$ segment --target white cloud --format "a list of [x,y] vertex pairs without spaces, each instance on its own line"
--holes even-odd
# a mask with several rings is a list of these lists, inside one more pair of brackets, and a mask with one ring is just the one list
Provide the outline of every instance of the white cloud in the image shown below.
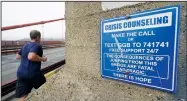
[[[60,18],[64,18],[65,10],[65,3],[63,2],[2,2],[2,26],[9,26],[13,25],[29,23],[47,20],[57,19]],[[56,22],[55,22],[44,24],[44,29],[43,27],[44,34],[44,38],[65,38],[65,21],[58,21]],[[36,29],[42,32],[42,25],[35,25],[35,26],[20,28],[11,30],[3,31],[2,32],[2,39],[11,40],[18,40],[24,38],[29,38],[29,33],[32,29]]]

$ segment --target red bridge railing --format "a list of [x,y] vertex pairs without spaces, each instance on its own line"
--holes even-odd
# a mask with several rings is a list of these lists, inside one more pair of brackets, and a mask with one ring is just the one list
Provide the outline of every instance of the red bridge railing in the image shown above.
[[32,23],[23,24],[10,26],[2,27],[1,30],[2,31],[13,29],[25,27],[30,26],[41,24],[43,24],[53,22],[62,20],[66,20],[63,18],[58,18],[60,19],[49,20],[45,21],[41,21]]

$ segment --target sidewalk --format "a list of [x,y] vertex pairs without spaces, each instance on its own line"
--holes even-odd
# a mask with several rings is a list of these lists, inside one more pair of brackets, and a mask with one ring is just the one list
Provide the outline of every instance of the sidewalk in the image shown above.
[[[71,68],[64,66],[60,71],[50,77],[44,85],[40,88],[28,96],[26,101],[112,101],[112,99],[115,99],[115,101],[139,101],[141,98],[141,101],[150,101],[140,94],[139,93],[140,88],[133,86],[134,89],[130,89],[129,86],[131,84],[126,84],[126,86],[122,83],[117,82],[109,80],[103,79],[102,79],[99,74],[98,77],[83,71],[82,72],[78,72],[78,70],[71,70]],[[156,97],[153,97],[153,95],[146,95],[154,101],[156,101]],[[132,99],[132,95],[128,93],[135,93],[138,94],[133,96],[137,96]],[[119,90],[123,90],[125,92],[114,93]],[[120,94],[124,95],[124,96],[120,98],[116,96],[122,95]],[[116,87],[117,86],[120,88],[116,89]],[[128,92],[125,91],[128,89]]]

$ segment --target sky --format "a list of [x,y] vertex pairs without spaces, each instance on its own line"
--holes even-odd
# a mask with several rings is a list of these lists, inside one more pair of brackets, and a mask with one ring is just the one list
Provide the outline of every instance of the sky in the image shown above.
[[[40,21],[51,20],[60,18],[64,18],[65,12],[65,3],[63,2],[2,2],[2,27],[6,26],[10,26],[19,24],[23,24],[36,22]],[[58,38],[65,39],[65,21],[63,20],[60,21],[43,24],[43,28],[42,29],[42,25],[36,25],[28,27],[19,28],[10,30],[2,31],[2,40],[19,40],[25,38],[29,38],[29,32],[34,29],[39,30],[44,38],[45,39],[50,38],[54,38],[52,39]]]

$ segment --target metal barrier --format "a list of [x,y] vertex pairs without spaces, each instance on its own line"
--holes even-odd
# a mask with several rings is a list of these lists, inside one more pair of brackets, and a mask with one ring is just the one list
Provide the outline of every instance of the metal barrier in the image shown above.
[[10,26],[2,27],[1,30],[2,31],[13,29],[25,27],[30,26],[41,24],[43,24],[53,22],[62,20],[66,20],[63,18],[59,18],[61,19],[56,19],[52,20],[42,21],[31,23],[23,24]]
[[[7,83],[2,85],[1,88],[1,96],[4,96],[9,93],[15,90],[16,86],[17,79],[15,79]],[[49,66],[42,69],[41,68],[42,73],[46,74],[47,73],[65,64],[65,60],[61,60],[63,61],[60,61],[54,64]]]
[[[3,41],[2,39],[1,43],[1,47],[4,48],[9,48],[16,47],[20,47],[27,43],[28,42],[30,41]],[[44,41],[41,40],[40,44],[43,46],[44,45],[52,45],[61,44],[65,44],[63,43],[65,42],[56,40],[50,41],[46,41],[48,40]]]
[[[0,49],[2,50],[1,53],[2,55],[6,54],[5,55],[12,53],[17,53],[21,48],[22,47],[17,47],[10,50],[9,48],[9,50],[7,49]],[[41,47],[44,49],[53,48],[62,47],[62,45],[46,45]]]

